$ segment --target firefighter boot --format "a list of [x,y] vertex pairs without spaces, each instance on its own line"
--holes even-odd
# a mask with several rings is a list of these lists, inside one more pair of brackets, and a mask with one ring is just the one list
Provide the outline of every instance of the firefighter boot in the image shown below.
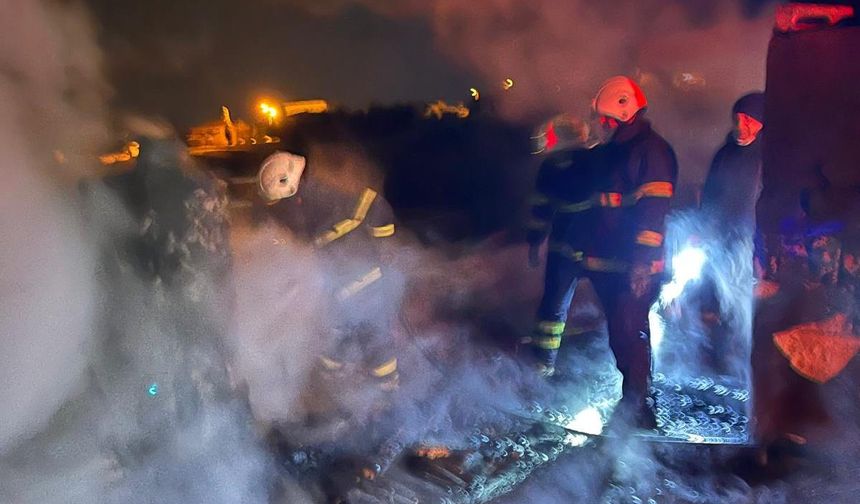
[[543,349],[533,344],[532,347],[532,353],[534,361],[533,365],[538,375],[545,378],[549,378],[555,374],[555,365],[557,354],[557,350],[551,350]]

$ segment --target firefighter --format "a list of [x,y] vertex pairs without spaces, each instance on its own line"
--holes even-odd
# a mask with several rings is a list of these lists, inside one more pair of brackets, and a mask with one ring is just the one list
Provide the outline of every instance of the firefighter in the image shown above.
[[662,252],[664,225],[677,176],[677,162],[671,146],[651,128],[650,123],[644,116],[648,101],[639,86],[628,77],[618,76],[606,81],[595,96],[592,107],[608,137],[606,144],[588,151],[580,173],[573,172],[569,186],[575,192],[585,185],[590,191],[589,197],[573,203],[565,202],[557,211],[572,214],[571,222],[561,235],[552,236],[549,246],[547,287],[538,311],[539,318],[532,344],[542,362],[540,366],[551,371],[564,333],[570,303],[578,281],[584,277],[590,280],[602,304],[607,320],[610,345],[623,378],[620,408],[622,418],[631,420],[644,428],[654,428],[654,412],[648,400],[651,369],[651,356],[647,313],[657,294],[658,284],[655,277],[662,272]]
[[[589,189],[586,184],[571,178],[586,172],[580,168],[584,165],[589,137],[589,127],[587,123],[576,118],[563,114],[554,118],[542,127],[536,138],[538,142],[536,153],[547,155],[539,168],[534,191],[530,199],[530,218],[528,222],[527,242],[529,246],[529,261],[531,266],[535,267],[539,265],[539,249],[550,234],[558,239],[567,227],[571,214],[558,211],[559,206],[567,199],[572,203],[587,198]],[[579,196],[572,193],[579,190]]]
[[[570,209],[591,196],[593,184],[590,180],[593,169],[588,165],[591,158],[589,146],[590,131],[588,123],[562,113],[545,124],[537,136],[537,152],[546,156],[539,168],[535,185],[535,190],[530,199],[530,214],[526,239],[529,246],[529,266],[537,268],[540,264],[540,248],[548,237],[550,242],[544,279],[544,298],[537,317],[541,320],[554,320],[558,302],[567,310],[573,298],[573,291],[568,292],[569,278],[563,273],[569,259],[561,253],[563,244],[570,228],[581,228],[579,221],[587,215],[582,212],[571,212]],[[557,350],[554,338],[548,348],[541,344],[542,331],[538,325],[537,335],[526,340],[531,342],[539,374],[549,376],[554,375]],[[570,299],[558,300],[564,294],[569,294]]]
[[384,242],[396,234],[392,210],[384,198],[371,188],[365,188],[357,194],[338,188],[305,170],[306,158],[286,152],[277,152],[264,160],[259,173],[259,193],[270,206],[271,213],[298,237],[310,244],[318,251],[328,282],[330,323],[326,330],[335,336],[335,345],[327,354],[320,356],[320,366],[328,376],[349,376],[356,371],[385,391],[395,390],[398,383],[397,360],[393,352],[393,322],[399,308],[398,297],[386,272]]

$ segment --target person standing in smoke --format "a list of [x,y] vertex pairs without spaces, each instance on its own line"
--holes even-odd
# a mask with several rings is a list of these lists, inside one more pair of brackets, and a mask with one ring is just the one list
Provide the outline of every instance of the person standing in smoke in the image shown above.
[[[334,465],[340,468],[326,475],[323,486],[333,500],[352,485],[356,474],[366,479],[373,479],[387,469],[402,449],[401,430],[391,409],[397,407],[392,395],[399,387],[399,374],[393,334],[395,318],[399,311],[401,294],[396,276],[388,264],[385,242],[391,241],[395,233],[393,213],[387,201],[371,188],[354,191],[335,185],[335,180],[305,169],[306,158],[280,150],[264,160],[258,174],[259,193],[268,205],[268,213],[298,239],[313,247],[322,269],[326,302],[323,311],[326,317],[319,340],[324,343],[325,349],[318,357],[317,375],[323,378],[321,392],[327,406],[325,413],[311,415],[309,425],[336,425],[346,421],[354,435],[339,439],[343,457]],[[361,407],[354,403],[360,397]]]
[[705,182],[702,194],[702,207],[717,221],[739,232],[745,236],[752,236],[755,229],[755,206],[762,189],[762,136],[764,108],[764,95],[758,91],[744,96],[735,103],[732,109],[734,128],[724,144],[715,155]]
[[[760,92],[754,92],[741,97],[732,107],[733,131],[715,155],[702,192],[702,209],[721,239],[721,245],[726,257],[743,257],[751,251],[756,231],[756,204],[762,189],[762,138],[764,107],[764,95]],[[720,306],[718,288],[715,282],[710,282],[704,294],[702,313],[703,321],[712,328],[712,348],[709,354],[713,370],[721,374],[733,372],[728,366],[731,353],[748,346],[736,338],[749,333],[751,321],[739,313],[730,313]],[[732,264],[732,271],[710,272],[724,277],[720,280],[738,288],[732,292],[749,292],[752,302],[753,256],[749,255],[744,263]],[[762,252],[762,247],[756,239],[756,252]],[[757,270],[762,272],[763,264],[757,260]],[[748,360],[748,356],[743,356],[743,361]]]
[[569,240],[576,238],[584,213],[573,211],[578,203],[590,197],[593,184],[589,162],[593,157],[588,147],[590,131],[587,122],[562,114],[548,122],[537,137],[540,143],[538,152],[547,155],[539,168],[534,191],[530,200],[530,215],[526,237],[529,248],[529,266],[538,267],[540,263],[540,247],[549,237],[549,245],[544,280],[544,294],[537,315],[539,320],[535,336],[529,339],[539,373],[543,376],[554,375],[556,359],[561,338],[544,338],[548,323],[555,324],[560,307],[565,310],[564,319],[573,297],[573,292],[569,287],[570,279],[567,271],[570,258],[564,254]]
[[655,428],[653,405],[650,400],[651,356],[648,314],[658,292],[657,276],[663,271],[663,243],[664,221],[669,209],[677,174],[677,162],[673,149],[652,127],[644,115],[648,101],[639,86],[628,77],[615,76],[601,86],[592,103],[593,109],[609,138],[606,144],[590,152],[582,184],[591,190],[586,199],[565,206],[564,211],[572,213],[577,224],[569,226],[562,241],[550,244],[551,253],[566,260],[555,260],[555,279],[542,300],[533,345],[544,352],[546,366],[553,363],[564,333],[570,302],[580,278],[590,279],[602,304],[607,320],[610,345],[623,378],[620,407],[621,419],[632,421],[644,428]]
[[320,365],[329,376],[349,375],[351,369],[386,391],[396,390],[398,382],[397,360],[394,354],[393,321],[399,309],[399,299],[392,299],[385,264],[381,243],[396,234],[392,210],[384,198],[372,189],[366,188],[357,195],[333,186],[305,170],[306,158],[286,152],[275,152],[263,162],[259,172],[259,193],[269,205],[270,214],[296,236],[314,247],[323,265],[330,302],[326,309],[330,316],[327,331],[334,335],[334,346],[325,354],[320,356]]

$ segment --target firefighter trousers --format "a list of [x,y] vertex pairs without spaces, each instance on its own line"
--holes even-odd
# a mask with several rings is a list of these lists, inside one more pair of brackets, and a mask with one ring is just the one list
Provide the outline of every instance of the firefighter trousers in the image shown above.
[[400,308],[399,299],[389,281],[378,269],[371,274],[353,283],[361,288],[348,286],[331,293],[330,299],[332,320],[327,330],[331,335],[329,347],[321,359],[324,367],[330,371],[338,371],[347,364],[357,367],[374,380],[384,383],[397,378],[397,361],[395,352],[394,329],[396,316]]
[[610,346],[616,360],[616,365],[622,376],[622,405],[637,414],[651,412],[647,402],[650,392],[652,358],[648,322],[648,313],[658,294],[658,285],[655,281],[646,294],[637,298],[631,291],[627,274],[586,271],[578,263],[558,254],[549,253],[547,260],[544,294],[538,309],[538,322],[533,341],[533,348],[537,357],[547,365],[553,366],[561,343],[572,300],[579,282],[586,277],[590,280],[601,303],[607,322]]

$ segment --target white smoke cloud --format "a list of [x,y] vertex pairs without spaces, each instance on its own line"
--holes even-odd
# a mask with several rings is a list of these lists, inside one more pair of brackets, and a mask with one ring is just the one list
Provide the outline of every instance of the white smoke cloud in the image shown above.
[[[77,7],[16,0],[7,5],[0,26],[5,41],[0,49],[0,101],[5,105],[0,123],[0,227],[4,242],[0,256],[0,273],[3,279],[0,324],[0,379],[4,383],[0,395],[0,454],[43,427],[63,402],[80,387],[86,362],[86,345],[93,331],[92,320],[96,294],[92,277],[93,251],[82,239],[82,228],[77,209],[66,196],[70,188],[68,171],[79,169],[78,155],[96,150],[104,136],[104,84],[98,72],[99,53],[88,34],[88,19]],[[62,152],[68,162],[61,167],[52,157],[52,151]]]
[[207,292],[217,292],[209,284],[195,296],[140,278],[136,270],[116,257],[126,239],[140,238],[138,225],[117,198],[99,184],[90,184],[86,205],[80,203],[76,181],[99,172],[96,155],[106,149],[109,92],[100,72],[101,58],[87,13],[78,2],[13,1],[5,6],[0,26],[5,43],[0,48],[0,100],[5,106],[0,123],[0,228],[5,243],[0,252],[0,347],[0,406],[0,501],[25,503],[162,502],[266,502],[274,473],[253,432],[247,408],[229,393],[219,339],[226,308]]
[[[291,241],[289,247],[272,246],[269,227],[254,236],[237,236],[236,261],[237,304],[230,376],[233,385],[246,385],[255,419],[230,391],[218,334],[230,312],[205,293],[216,290],[204,283],[202,305],[189,311],[189,298],[171,287],[139,278],[134,269],[114,266],[116,245],[139,235],[138,225],[112,193],[97,183],[90,185],[86,209],[75,204],[75,179],[96,172],[94,155],[103,150],[107,119],[107,95],[87,18],[79,6],[18,2],[5,34],[20,43],[3,45],[2,99],[13,106],[2,122],[3,232],[9,246],[3,248],[3,374],[2,407],[0,477],[4,481],[0,499],[26,503],[79,502],[263,502],[278,473],[262,450],[252,424],[298,419],[313,409],[305,402],[310,371],[327,341],[315,323],[322,316],[315,292],[326,279],[316,271],[311,251]],[[445,323],[421,334],[451,352],[449,330],[461,334],[463,364],[456,372],[440,373],[414,345],[401,352],[403,362],[413,362],[403,388],[415,394],[402,408],[398,420],[409,426],[408,441],[415,441],[428,432],[426,399],[448,413],[491,389],[484,404],[507,408],[516,403],[519,367],[510,359],[495,361],[484,376],[475,372],[468,357],[468,335],[474,328]],[[471,261],[458,265],[463,284],[451,303],[457,304],[469,295],[468,278],[489,290],[494,282]],[[421,252],[402,255],[423,266],[424,278],[449,276],[444,260],[428,266]],[[346,407],[371,405],[366,395],[342,398]],[[305,501],[304,492],[287,482],[289,502]],[[363,159],[353,157],[350,170],[369,176]],[[453,441],[466,431],[447,430],[440,437]],[[332,163],[341,165],[345,155],[331,149]],[[437,397],[437,384],[445,385],[444,392]]]

